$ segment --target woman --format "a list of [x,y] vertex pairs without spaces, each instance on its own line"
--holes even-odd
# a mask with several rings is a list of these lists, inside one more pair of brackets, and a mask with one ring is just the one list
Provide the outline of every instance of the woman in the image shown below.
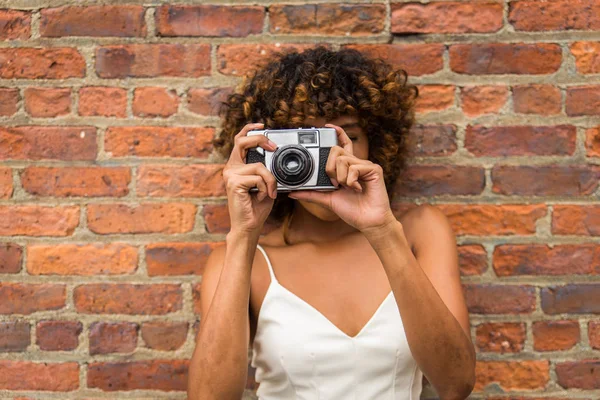
[[[214,146],[229,158],[223,172],[227,190],[231,228],[224,245],[215,249],[207,261],[201,287],[201,324],[189,370],[188,399],[240,399],[246,385],[248,348],[252,348],[252,365],[256,367],[259,399],[418,399],[423,373],[442,399],[465,399],[473,389],[475,357],[470,337],[468,314],[461,288],[454,235],[445,216],[432,205],[420,205],[396,219],[390,207],[394,184],[406,158],[406,137],[414,119],[413,105],[418,91],[406,82],[406,73],[351,49],[331,51],[322,46],[302,52],[282,53],[242,84],[242,93],[230,95],[223,109],[223,133]],[[339,145],[332,148],[325,170],[338,190],[328,192],[304,191],[277,194],[276,179],[262,163],[244,164],[247,149],[259,146],[271,152],[277,148],[262,135],[246,136],[250,129],[330,126],[337,131]],[[261,237],[260,233],[269,214],[275,220],[284,218],[280,227]],[[256,194],[247,192],[253,187],[260,189]]]

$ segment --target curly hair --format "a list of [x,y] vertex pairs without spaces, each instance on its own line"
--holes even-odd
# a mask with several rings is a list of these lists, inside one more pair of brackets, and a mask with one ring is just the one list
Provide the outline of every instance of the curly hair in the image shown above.
[[[234,145],[234,136],[248,123],[265,123],[265,129],[294,128],[302,127],[305,118],[324,117],[327,121],[342,115],[356,116],[360,127],[367,133],[369,160],[383,167],[385,184],[389,199],[393,200],[395,180],[406,165],[408,133],[414,122],[414,104],[418,94],[417,86],[407,84],[407,74],[405,70],[393,67],[380,58],[369,57],[357,50],[349,48],[334,51],[321,45],[299,52],[295,49],[273,53],[267,64],[246,75],[235,93],[229,94],[219,109],[222,125],[221,135],[213,140],[213,146],[221,155],[228,157]],[[279,223],[292,212],[294,201],[280,194],[276,199],[269,218]]]

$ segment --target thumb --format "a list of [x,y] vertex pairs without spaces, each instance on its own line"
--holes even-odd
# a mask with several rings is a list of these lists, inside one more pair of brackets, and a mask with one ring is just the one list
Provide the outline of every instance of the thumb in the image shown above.
[[331,209],[331,192],[322,192],[314,190],[306,190],[304,191],[298,191],[292,192],[287,196],[294,199],[305,200],[309,202],[319,204],[328,208]]

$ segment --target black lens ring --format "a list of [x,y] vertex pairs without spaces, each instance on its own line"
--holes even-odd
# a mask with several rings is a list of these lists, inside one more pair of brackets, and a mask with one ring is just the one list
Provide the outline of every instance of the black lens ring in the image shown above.
[[[300,145],[286,145],[280,147],[273,153],[272,164],[272,171],[278,181],[287,186],[292,187],[297,187],[302,185],[308,181],[313,174],[314,164],[312,157],[306,148]],[[307,167],[299,168],[299,173],[294,175],[293,179],[289,179],[291,174],[286,174],[284,170],[283,163],[288,154],[292,154],[296,155],[300,158],[300,162]]]

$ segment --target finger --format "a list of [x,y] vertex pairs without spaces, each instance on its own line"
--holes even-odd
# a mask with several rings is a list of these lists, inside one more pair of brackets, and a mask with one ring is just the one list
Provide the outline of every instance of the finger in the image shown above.
[[288,197],[295,199],[300,199],[305,200],[311,203],[315,203],[324,206],[329,209],[331,209],[331,198],[332,192],[324,192],[313,190],[304,190],[300,191],[296,191],[289,193]]
[[235,169],[236,174],[243,175],[256,175],[260,176],[263,180],[266,186],[267,190],[267,194],[274,199],[276,198],[277,194],[277,181],[272,172],[267,169],[264,164],[260,163],[253,163],[249,164],[243,164],[239,166]]
[[255,187],[258,188],[258,192],[256,192],[257,201],[261,201],[268,195],[267,191],[267,187],[262,177],[255,175],[239,175],[237,178],[238,185],[237,186],[241,191],[246,192]]
[[348,173],[349,163],[348,159],[351,157],[343,155],[336,158],[336,179],[340,184],[344,186],[348,186],[346,182]]
[[[362,180],[369,180],[369,176],[381,175],[382,180],[383,178],[382,170],[379,165],[375,163],[370,162],[365,164],[363,163],[359,163],[349,166],[349,175],[358,182],[359,178],[368,178]],[[357,183],[359,187],[361,185]]]
[[[232,150],[229,160],[238,163],[242,163],[246,153],[240,151],[238,143],[241,138],[246,137],[248,132],[255,129],[260,129],[264,127],[264,123],[254,123],[252,124],[246,124],[234,137],[234,147]],[[264,137],[264,135],[252,135],[251,138],[258,137]]]
[[356,163],[355,165],[351,165],[348,170],[348,174],[346,183],[350,187],[354,187],[357,191],[361,192],[363,187],[359,184],[358,180],[359,176],[359,171],[356,165],[358,165]]
[[353,154],[353,144],[351,140],[344,130],[340,127],[336,125],[330,124],[326,124],[323,126],[327,127],[334,128],[336,132],[339,146],[340,146],[345,150],[351,154]]
[[336,161],[337,157],[345,153],[345,150],[339,146],[336,145],[331,147],[329,155],[327,160],[325,169],[326,173],[332,181],[335,187],[339,184],[336,178]]
[[249,149],[257,147],[260,147],[268,151],[274,151],[277,149],[277,145],[275,143],[268,139],[268,137],[263,135],[254,135],[247,137],[241,137],[237,139],[234,150],[232,152],[236,151],[238,155],[238,160],[244,160],[246,156]]

